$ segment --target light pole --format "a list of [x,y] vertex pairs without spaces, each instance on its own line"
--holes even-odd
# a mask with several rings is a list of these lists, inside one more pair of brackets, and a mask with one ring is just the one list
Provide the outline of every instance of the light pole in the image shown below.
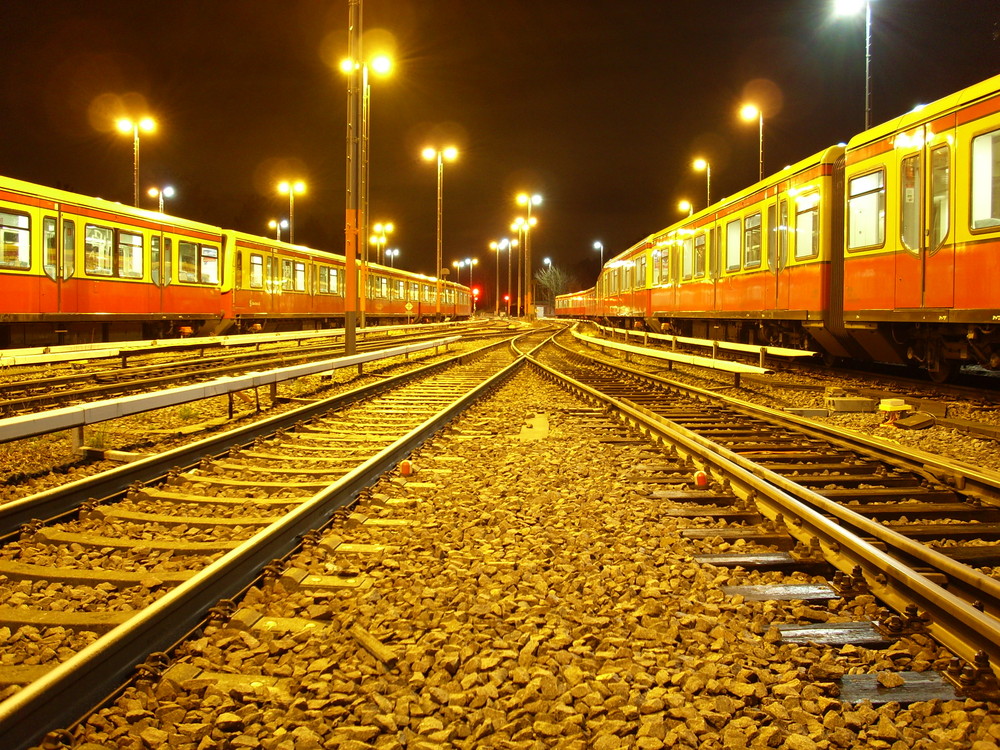
[[437,224],[436,247],[436,315],[439,320],[441,316],[441,296],[442,290],[441,286],[442,264],[442,218],[443,188],[443,166],[445,160],[452,161],[456,159],[458,153],[456,147],[450,146],[443,149],[436,149],[432,147],[425,148],[422,153],[424,159],[430,161],[436,158],[437,164]]
[[489,248],[495,252],[496,266],[495,278],[496,282],[495,311],[495,316],[499,317],[500,288],[499,263],[500,253],[505,249],[509,249],[509,241],[506,237],[498,241],[490,241]]
[[601,269],[603,269],[603,251],[604,247],[601,241],[595,241],[593,244],[593,248],[600,251],[600,259]]
[[697,171],[706,171],[706,206],[711,205],[711,167],[709,162],[703,158],[696,158],[693,162],[693,168]]
[[526,206],[527,227],[525,230],[525,245],[524,249],[525,259],[525,307],[528,312],[529,318],[531,314],[532,296],[531,290],[532,286],[532,271],[530,237],[529,229],[535,225],[532,222],[531,210],[533,205],[539,205],[542,201],[542,196],[538,194],[530,195],[526,193],[519,193],[516,198],[518,205]]
[[512,289],[512,277],[511,273],[512,269],[512,256],[515,250],[519,250],[519,240],[516,238],[510,240],[508,248],[508,263],[507,286],[507,293],[506,297],[507,303],[507,313],[509,319],[510,313],[510,305]]
[[387,234],[391,234],[394,229],[394,225],[390,222],[386,223],[381,222],[374,224],[373,233],[370,238],[370,242],[374,243],[376,247],[376,262],[381,264],[384,260],[382,256],[387,240]]
[[164,210],[164,198],[172,198],[175,193],[173,186],[164,186],[163,188],[151,187],[146,193],[151,197],[158,198],[158,211],[162,214]]
[[871,125],[871,105],[872,101],[871,90],[871,0],[836,0],[835,5],[836,14],[841,16],[856,15],[863,5],[865,13],[865,130],[869,129]]
[[288,221],[284,219],[278,220],[271,219],[268,223],[269,228],[276,231],[276,240],[280,242],[281,240],[281,230],[288,227]]
[[763,179],[763,114],[760,108],[752,104],[744,104],[740,111],[741,118],[747,121],[757,120],[759,128],[759,180]]
[[689,217],[693,214],[693,206],[690,201],[686,200],[681,200],[678,204],[678,210],[682,212],[686,212]]
[[[512,230],[518,232],[520,246],[524,247],[524,260],[522,264],[522,252],[518,252],[517,307],[519,316],[526,314],[530,303],[530,295],[527,290],[527,286],[530,282],[527,271],[527,248],[529,241],[529,234],[530,228],[537,224],[537,217],[532,217],[528,220],[524,217],[518,217],[511,226]],[[525,287],[522,295],[522,278],[525,282]]]
[[287,194],[289,198],[289,242],[294,243],[294,198],[295,194],[304,194],[306,187],[304,182],[300,180],[293,181],[283,181],[278,184],[278,192],[283,195]]
[[394,258],[399,256],[400,252],[398,248],[396,249],[389,249],[385,251],[385,256],[389,259],[391,267],[394,267]]
[[140,131],[151,132],[155,130],[156,124],[154,120],[147,116],[136,121],[126,118],[119,119],[116,124],[119,131],[125,134],[131,133],[133,137],[134,152],[133,169],[133,206],[139,207],[139,187]]

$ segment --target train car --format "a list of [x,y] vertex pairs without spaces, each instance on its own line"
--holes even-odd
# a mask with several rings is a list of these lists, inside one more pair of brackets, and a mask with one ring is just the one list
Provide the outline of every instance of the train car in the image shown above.
[[27,346],[76,341],[97,341],[157,336],[164,322],[181,325],[189,322],[223,318],[223,295],[231,281],[225,274],[225,234],[219,228],[7,178],[0,178],[0,346]]
[[[39,346],[56,344],[340,326],[344,318],[344,257],[0,176],[0,347]],[[396,269],[358,263],[358,272],[365,295],[361,300],[362,311],[369,307],[366,324],[437,318],[437,279]],[[468,288],[443,280],[440,317],[452,319],[468,317],[472,309]]]
[[848,144],[833,146],[647,238],[605,264],[596,286],[595,315],[627,326],[639,321],[650,328],[700,337],[789,346],[817,346],[831,356],[916,364],[943,380],[965,361],[1000,370],[1000,289],[992,282],[1000,271],[1000,75],[855,136]]
[[595,291],[595,286],[585,290],[556,296],[555,303],[555,316],[570,318],[593,318],[597,311]]
[[844,272],[844,311],[847,329],[871,357],[884,362],[918,362],[941,380],[962,362],[976,362],[993,369],[1000,369],[1000,287],[995,283],[1000,274],[1000,75],[857,135],[848,143],[845,179],[846,229]]

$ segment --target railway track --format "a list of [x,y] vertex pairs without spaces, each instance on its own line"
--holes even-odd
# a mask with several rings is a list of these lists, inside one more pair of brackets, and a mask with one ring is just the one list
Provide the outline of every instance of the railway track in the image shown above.
[[[2,506],[0,532],[20,537],[0,548],[0,573],[11,585],[6,591],[8,606],[0,607],[0,628],[38,632],[55,645],[39,663],[22,664],[18,638],[8,638],[0,680],[5,685],[28,685],[14,697],[25,702],[0,710],[0,733],[26,741],[52,707],[77,703],[83,683],[92,697],[94,684],[110,685],[148,655],[152,641],[164,644],[164,632],[176,638],[197,622],[204,611],[251,581],[268,562],[287,553],[301,536],[322,525],[330,515],[471,402],[511,374],[515,358],[507,347],[494,345],[469,354],[242,429],[70,486]],[[68,652],[92,642],[94,634],[105,634],[100,646],[67,659]],[[73,676],[67,681],[55,667],[63,660]],[[545,338],[547,332],[532,332],[527,338]]]
[[840,590],[871,593],[911,621],[919,610],[929,631],[962,659],[951,671],[967,690],[977,684],[983,695],[998,696],[992,664],[1000,664],[1000,583],[993,573],[1000,550],[1000,477],[924,454],[898,450],[831,428],[825,428],[766,409],[756,408],[714,394],[594,360],[564,348],[555,354],[550,346],[541,359],[578,382],[583,390],[618,400],[628,418],[645,431],[654,431],[703,466],[717,490],[685,498],[693,505],[677,513],[717,519],[728,526],[700,531],[705,537],[767,544],[790,538],[797,540],[797,560],[826,562],[839,570],[833,582]]
[[[81,403],[170,387],[180,384],[234,375],[252,370],[267,370],[331,357],[343,353],[343,342],[336,342],[259,350],[254,346],[241,347],[252,350],[213,355],[203,354],[166,361],[159,355],[146,355],[142,358],[157,360],[149,364],[139,364],[140,355],[132,355],[132,365],[116,367],[99,366],[66,373],[54,374],[33,370],[39,377],[32,377],[30,368],[24,376],[0,384],[0,416],[9,417],[64,405]],[[373,335],[358,341],[358,353],[384,348],[388,339],[397,345],[434,339],[434,332],[390,336]],[[496,335],[499,331],[487,331],[481,326],[454,329],[476,337]]]

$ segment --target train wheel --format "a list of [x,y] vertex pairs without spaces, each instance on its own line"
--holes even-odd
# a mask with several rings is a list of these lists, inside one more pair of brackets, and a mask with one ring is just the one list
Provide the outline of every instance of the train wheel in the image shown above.
[[953,360],[951,360],[941,358],[929,364],[927,371],[929,377],[932,382],[940,384],[950,381],[957,373],[960,368]]

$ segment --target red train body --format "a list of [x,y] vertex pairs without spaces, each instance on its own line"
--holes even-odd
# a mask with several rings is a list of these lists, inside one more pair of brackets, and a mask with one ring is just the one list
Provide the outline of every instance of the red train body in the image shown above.
[[594,288],[557,297],[556,312],[559,316],[601,318],[692,336],[801,347],[818,346],[833,356],[919,364],[941,379],[962,362],[974,362],[992,369],[1000,369],[1000,287],[994,281],[1000,274],[1000,80],[1000,75],[855,136],[848,144],[831,147],[643,240],[606,263]]
[[[19,181],[0,177],[0,346],[5,347],[169,337],[177,335],[340,327],[344,319],[345,258],[332,254]],[[410,321],[437,317],[437,279],[375,264],[358,265],[359,282],[365,293],[360,305],[367,324]],[[471,304],[468,288],[444,280],[441,284],[440,317],[453,319],[469,317]]]

